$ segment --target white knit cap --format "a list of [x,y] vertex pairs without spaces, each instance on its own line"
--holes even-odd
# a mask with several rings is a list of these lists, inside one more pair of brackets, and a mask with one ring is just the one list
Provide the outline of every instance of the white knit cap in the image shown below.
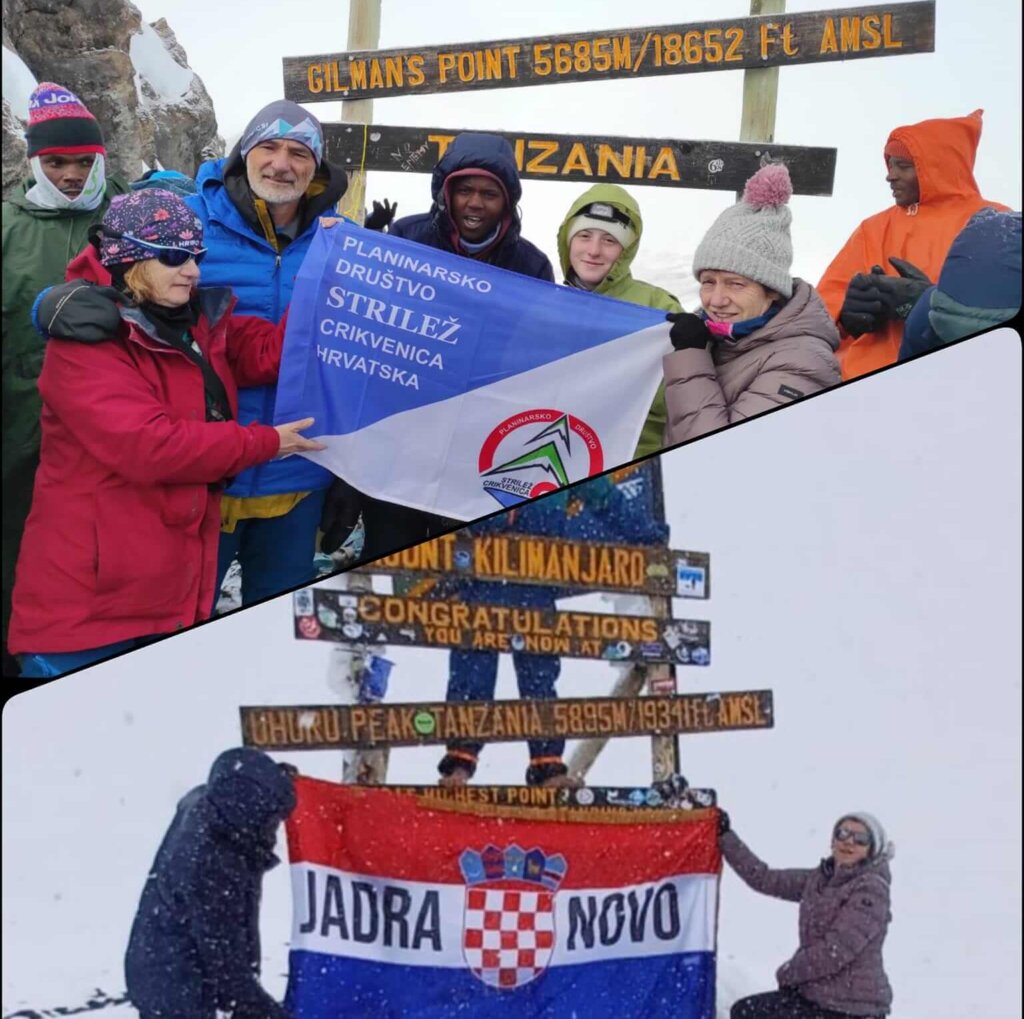
[[566,237],[566,243],[570,242],[575,234],[584,230],[600,230],[609,234],[625,248],[629,247],[637,238],[636,230],[623,212],[608,203],[594,202],[587,206],[569,222]]
[[768,164],[755,173],[747,182],[742,200],[721,213],[697,247],[692,268],[695,278],[705,269],[731,272],[755,281],[787,298],[792,297],[793,283],[790,272],[794,252],[790,235],[791,213],[787,204],[793,191],[788,170],[783,164]]
[[864,811],[845,813],[836,823],[835,828],[839,827],[843,821],[850,820],[858,822],[866,828],[871,838],[872,842],[869,855],[873,859],[888,853],[889,845],[885,830],[879,820],[873,815]]

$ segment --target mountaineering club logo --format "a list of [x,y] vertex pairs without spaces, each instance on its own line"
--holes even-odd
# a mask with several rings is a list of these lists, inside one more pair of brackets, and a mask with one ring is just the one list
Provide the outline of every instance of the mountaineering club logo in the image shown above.
[[603,448],[595,431],[579,418],[556,409],[532,409],[509,417],[492,430],[481,448],[478,465],[484,489],[505,508],[565,486],[601,471],[604,467]]
[[567,871],[566,859],[560,854],[549,856],[536,847],[527,852],[515,844],[503,850],[489,844],[482,852],[466,849],[460,856],[459,865],[467,884],[463,928],[463,956],[475,976],[490,987],[509,990],[524,986],[541,974],[551,961],[555,940],[554,897]]

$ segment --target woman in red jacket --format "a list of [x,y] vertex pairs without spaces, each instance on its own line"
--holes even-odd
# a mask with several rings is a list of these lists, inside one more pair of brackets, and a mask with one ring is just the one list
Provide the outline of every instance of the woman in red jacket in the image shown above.
[[45,291],[33,312],[39,328],[50,336],[38,386],[43,400],[41,461],[16,572],[9,647],[21,656],[23,676],[54,676],[109,656],[149,638],[186,628],[209,617],[215,595],[220,489],[237,472],[280,455],[324,447],[300,435],[312,418],[275,427],[236,423],[237,388],[276,381],[285,329],[256,318],[231,315],[234,299],[229,288],[197,288],[203,254],[201,222],[181,200],[170,192],[149,188],[114,200],[90,246],[77,261],[76,274],[114,287],[77,280]]

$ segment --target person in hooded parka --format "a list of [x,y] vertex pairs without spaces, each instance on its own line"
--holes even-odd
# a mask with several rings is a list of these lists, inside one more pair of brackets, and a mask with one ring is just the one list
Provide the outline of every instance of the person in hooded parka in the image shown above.
[[238,1019],[289,1019],[289,1013],[260,986],[259,913],[263,875],[279,862],[274,850],[278,826],[294,809],[296,800],[291,771],[255,748],[233,748],[217,756],[206,783],[193,789],[181,800],[147,877],[131,932],[125,963],[128,995],[143,1019],[213,1019],[221,1011]]

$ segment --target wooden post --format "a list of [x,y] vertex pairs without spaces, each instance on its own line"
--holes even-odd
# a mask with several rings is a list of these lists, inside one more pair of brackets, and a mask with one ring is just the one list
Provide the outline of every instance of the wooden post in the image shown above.
[[[744,142],[774,142],[777,102],[779,66],[744,70],[743,100],[739,141]],[[750,0],[750,16],[780,14],[785,12],[785,0]],[[737,195],[737,201],[742,196],[741,190]]]
[[[371,653],[384,653],[386,649],[378,646],[371,648],[361,645],[333,646],[327,672],[328,687],[337,695],[339,704],[348,705],[357,703],[362,674]],[[376,785],[385,783],[389,754],[388,747],[370,750],[346,750],[342,752],[342,782]],[[331,577],[323,586],[352,592],[371,591],[372,577],[349,572]]]
[[[378,48],[380,35],[381,0],[350,0],[347,51],[373,50]],[[348,171],[348,188],[338,207],[340,213],[361,224],[364,218],[366,195],[366,172],[358,169]],[[373,100],[362,99],[343,102],[341,122],[368,124],[372,123]]]

